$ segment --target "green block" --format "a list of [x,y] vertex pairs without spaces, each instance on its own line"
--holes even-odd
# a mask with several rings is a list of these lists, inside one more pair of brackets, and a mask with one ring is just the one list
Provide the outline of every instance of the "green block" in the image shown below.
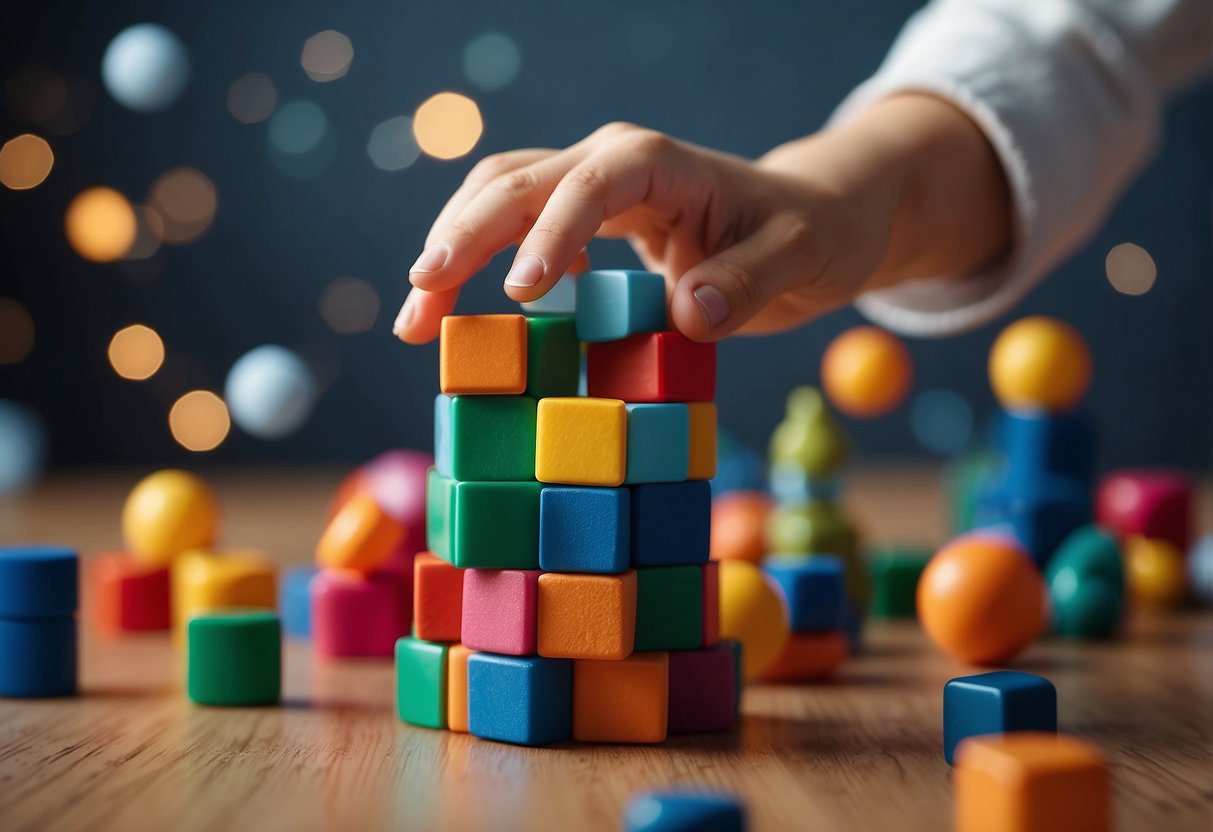
[[528,343],[528,369],[526,395],[535,398],[577,396],[580,372],[581,345],[576,335],[574,318],[570,316],[527,317]]
[[869,607],[870,613],[877,618],[916,618],[916,595],[918,581],[932,554],[931,550],[914,547],[900,547],[875,551],[869,556],[868,567],[872,580],[872,596]]
[[448,479],[431,470],[427,482],[427,541],[429,548],[435,555],[460,568],[538,569],[539,507],[543,484],[536,482],[471,482]]
[[447,677],[448,645],[420,640],[412,637],[405,637],[397,640],[395,653],[396,659],[396,677],[397,713],[400,720],[413,725],[432,728],[443,729],[447,727]]
[[242,706],[274,704],[279,700],[281,688],[281,640],[279,620],[275,612],[260,610],[208,612],[191,618],[187,626],[187,694],[192,701],[203,705]]
[[456,396],[449,398],[449,455],[450,470],[442,473],[460,481],[526,481],[535,479],[536,416],[537,408],[536,400],[527,396]]
[[701,567],[696,565],[637,568],[637,594],[634,651],[645,651],[700,648],[702,642],[703,587]]

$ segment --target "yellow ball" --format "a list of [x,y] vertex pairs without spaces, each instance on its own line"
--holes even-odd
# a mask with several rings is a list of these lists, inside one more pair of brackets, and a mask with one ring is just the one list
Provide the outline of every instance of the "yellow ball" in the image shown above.
[[122,530],[127,550],[142,562],[157,566],[167,566],[175,555],[190,549],[211,547],[215,540],[219,510],[214,494],[206,483],[198,477],[185,471],[168,469],[151,474],[136,485],[125,502],[122,518]]
[[780,655],[789,637],[789,624],[787,611],[781,598],[758,566],[746,560],[726,560],[719,563],[720,631],[722,637],[736,639],[742,643],[743,675],[748,680],[761,677]]
[[900,404],[909,390],[913,374],[911,359],[905,346],[897,337],[878,327],[864,326],[851,329],[838,336],[829,346],[823,356],[821,371],[823,388],[833,404],[842,412],[857,418],[873,418],[887,414]]
[[1078,404],[1088,388],[1091,375],[1091,360],[1087,346],[1081,335],[1069,324],[1049,317],[1033,316],[1014,322],[1000,333],[990,352],[988,373],[995,395],[1006,409],[1057,412],[1069,410]]
[[1186,592],[1185,560],[1181,551],[1168,541],[1132,536],[1125,541],[1124,552],[1129,590],[1134,601],[1144,607],[1167,608],[1178,606],[1184,599]]

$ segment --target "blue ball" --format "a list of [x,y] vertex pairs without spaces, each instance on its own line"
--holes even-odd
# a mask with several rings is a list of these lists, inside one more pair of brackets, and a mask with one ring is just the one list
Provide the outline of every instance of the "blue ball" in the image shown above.
[[263,439],[282,438],[296,431],[309,417],[319,394],[313,373],[305,362],[292,352],[277,345],[264,345],[251,350],[235,362],[228,374],[225,386],[225,398],[233,420],[248,433]]
[[128,108],[141,112],[151,112],[164,109],[179,97],[189,80],[190,64],[184,45],[171,31],[157,24],[144,23],[132,26],[119,33],[109,44],[102,59],[102,78],[107,89],[113,98]]
[[24,405],[0,399],[0,494],[14,493],[30,486],[38,476],[44,464],[46,448],[46,435],[41,421],[36,412]]

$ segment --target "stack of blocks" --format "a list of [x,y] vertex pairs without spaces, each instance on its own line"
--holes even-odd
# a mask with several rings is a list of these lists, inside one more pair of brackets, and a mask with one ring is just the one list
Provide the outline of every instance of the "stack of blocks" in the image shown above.
[[[732,645],[719,643],[716,563],[709,562],[710,480],[715,470],[715,348],[666,330],[665,282],[656,274],[630,271],[588,271],[576,281],[576,307],[544,305],[544,314],[445,317],[441,326],[439,395],[435,404],[435,467],[429,474],[427,528],[430,552],[419,555],[414,568],[413,635],[397,643],[399,717],[410,724],[461,731],[495,740],[534,746],[563,740],[656,743],[672,732],[728,730],[735,718],[735,660]],[[579,396],[582,342],[587,342],[586,395]]]

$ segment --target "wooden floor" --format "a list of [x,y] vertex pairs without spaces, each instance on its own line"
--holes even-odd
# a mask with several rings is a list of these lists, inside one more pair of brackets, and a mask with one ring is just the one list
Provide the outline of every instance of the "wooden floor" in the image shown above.
[[[7,830],[258,830],[341,829],[614,830],[627,798],[640,789],[697,785],[739,793],[749,804],[753,830],[942,830],[949,826],[950,770],[941,757],[940,692],[946,679],[973,671],[937,655],[910,623],[871,626],[868,649],[829,683],[803,687],[750,687],[744,697],[742,726],[731,735],[674,738],[661,747],[582,746],[524,749],[401,725],[393,716],[390,662],[314,663],[305,644],[288,644],[282,707],[228,710],[193,707],[182,694],[180,660],[162,636],[100,642],[84,628],[81,696],[60,700],[0,700],[0,828]],[[1040,641],[1014,665],[1049,677],[1059,690],[1060,725],[1102,747],[1112,765],[1118,829],[1205,830],[1213,827],[1213,613],[1134,618],[1123,641],[1093,646]],[[218,473],[212,478],[227,505],[226,544],[266,547],[285,563],[306,563],[320,528],[323,507],[341,472],[261,472]],[[90,553],[116,544],[121,498],[141,472],[62,477],[21,498],[0,501],[0,541],[43,540],[71,543]],[[936,541],[944,528],[935,478],[922,471],[858,471],[847,496],[871,539]]]

